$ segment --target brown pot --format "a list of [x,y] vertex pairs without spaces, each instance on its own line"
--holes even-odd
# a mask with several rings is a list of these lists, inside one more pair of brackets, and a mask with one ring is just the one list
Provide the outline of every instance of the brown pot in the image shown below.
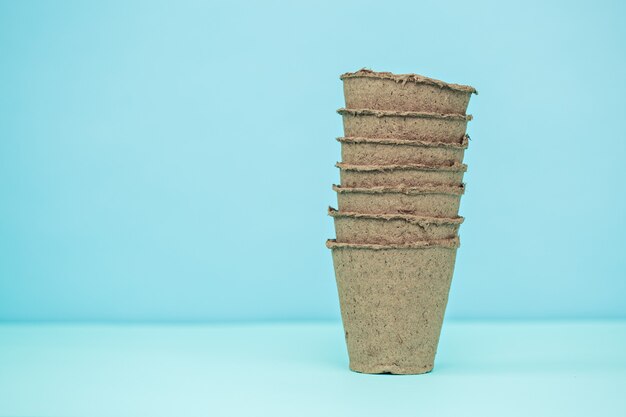
[[467,168],[466,164],[455,163],[451,163],[435,165],[431,164],[374,165],[359,165],[344,163],[337,163],[336,165],[340,170],[340,175],[341,185],[347,187],[404,186],[416,186],[422,184],[446,184],[457,185],[463,181],[463,175]]
[[333,186],[333,190],[337,191],[338,201],[338,206],[341,211],[369,214],[392,214],[390,213],[420,215],[432,217],[443,217],[450,218],[457,217],[461,196],[464,191],[464,185],[430,185],[427,184],[413,187],[372,187],[364,188]]
[[412,111],[423,112],[465,114],[472,93],[477,93],[473,87],[464,85],[452,84],[415,74],[394,74],[387,72],[376,72],[364,69],[353,73],[345,73],[340,77],[343,81],[346,108],[353,109],[359,109],[366,108],[376,110]]
[[450,143],[395,139],[343,137],[337,139],[341,144],[342,162],[352,164],[369,164],[373,165],[422,163],[429,164],[459,163],[463,162],[464,152],[468,147],[469,137],[465,134],[458,143]]
[[367,214],[339,211],[329,207],[328,214],[334,218],[336,241],[340,243],[396,244],[401,244],[424,240],[432,240],[453,238],[457,235],[459,227],[463,221],[463,217],[449,218],[440,218],[400,214]]
[[342,115],[344,127],[344,136],[351,137],[390,138],[429,141],[433,142],[458,143],[465,134],[467,123],[472,117],[471,115],[445,114],[418,112],[404,112],[363,109],[339,109],[338,113]]
[[432,241],[421,241],[401,245],[343,244],[331,240],[326,243],[332,252],[342,318],[350,361],[350,369],[364,373],[420,374],[432,371],[454,268],[458,238]]

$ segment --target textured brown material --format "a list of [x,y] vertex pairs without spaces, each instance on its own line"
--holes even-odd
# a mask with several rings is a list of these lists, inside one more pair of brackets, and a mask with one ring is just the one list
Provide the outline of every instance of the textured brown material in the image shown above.
[[469,137],[465,135],[456,143],[432,143],[414,140],[344,137],[336,138],[341,144],[342,162],[353,164],[405,164],[416,163],[435,164],[463,162],[464,150],[468,147]]
[[431,164],[410,164],[388,165],[359,165],[343,163],[337,163],[336,167],[340,168],[341,185],[347,187],[399,186],[416,186],[422,184],[446,184],[457,185],[461,183],[463,179],[463,175],[467,168],[466,164],[454,163],[448,163],[435,165]]
[[448,240],[426,241],[403,245],[367,245],[343,244],[328,240],[327,245],[332,251],[346,341],[350,360],[350,369],[364,373],[420,374],[432,371],[454,267],[458,237]]
[[423,240],[446,239],[455,237],[460,225],[463,221],[463,217],[449,218],[451,219],[399,214],[366,214],[350,212],[344,212],[329,208],[328,213],[334,220],[337,242],[344,243],[367,243],[390,244],[401,244]]
[[467,123],[473,117],[469,115],[442,114],[421,112],[402,112],[365,109],[339,109],[338,113],[343,116],[344,135],[348,137],[391,138],[451,143],[458,143],[465,134]]
[[453,218],[458,216],[461,195],[464,191],[464,185],[453,186],[449,185],[436,185],[427,184],[416,187],[374,187],[362,188],[333,186],[333,190],[337,191],[338,206],[341,211],[362,213],[366,214],[373,213],[394,213]]
[[448,83],[414,74],[393,74],[386,72],[376,72],[363,69],[357,72],[343,74],[341,78],[343,82],[346,107],[351,109],[366,108],[378,110],[417,111],[444,113],[465,114],[472,93],[477,93],[473,87]]
[[349,78],[369,78],[388,79],[400,83],[421,83],[428,84],[442,88],[446,88],[457,91],[473,93],[478,94],[477,90],[473,87],[466,85],[454,84],[412,73],[406,74],[394,74],[390,72],[377,72],[363,68],[361,70],[354,72],[348,72],[341,75],[340,79],[344,81]]

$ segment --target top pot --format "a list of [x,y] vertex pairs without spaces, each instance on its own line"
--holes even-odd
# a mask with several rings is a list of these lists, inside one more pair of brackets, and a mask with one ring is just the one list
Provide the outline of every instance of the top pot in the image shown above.
[[394,74],[387,72],[377,72],[364,69],[358,71],[341,75],[344,85],[344,94],[347,109],[361,109],[365,108],[375,110],[404,111],[429,112],[455,114],[465,114],[471,95],[478,92],[471,86],[452,84],[415,74]]

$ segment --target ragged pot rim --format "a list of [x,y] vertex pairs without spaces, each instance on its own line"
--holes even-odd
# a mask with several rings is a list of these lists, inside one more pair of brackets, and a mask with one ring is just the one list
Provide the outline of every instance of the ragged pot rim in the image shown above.
[[353,109],[341,108],[336,111],[341,115],[362,116],[389,117],[399,117],[436,119],[457,120],[471,121],[474,117],[471,115],[465,115],[450,113],[417,112],[413,111],[392,111],[368,109]]
[[433,85],[442,88],[446,88],[457,91],[473,94],[478,94],[477,90],[472,86],[459,84],[449,83],[436,79],[413,73],[403,74],[396,74],[389,72],[377,72],[364,68],[354,72],[348,72],[341,75],[339,79],[343,80],[347,78],[366,78],[389,79],[401,84],[412,83],[419,83]]
[[362,213],[345,211],[341,211],[329,206],[328,211],[328,215],[334,218],[339,218],[343,217],[368,219],[377,220],[401,220],[409,223],[422,224],[434,224],[441,225],[445,224],[458,225],[463,224],[464,219],[461,215],[454,218],[436,217],[411,214],[391,213]]
[[433,164],[414,163],[400,164],[368,164],[364,165],[343,163],[344,162],[338,162],[334,165],[341,170],[347,171],[368,172],[379,172],[402,171],[412,170],[417,171],[435,171],[458,172],[467,172],[467,165],[456,161],[452,162],[453,163]]
[[339,185],[333,184],[332,189],[338,193],[351,193],[374,194],[392,193],[409,195],[430,194],[437,194],[460,195],[464,194],[465,188],[464,182],[457,185],[433,184],[422,184],[418,186],[396,186],[392,187],[386,186],[364,187],[343,187]]
[[457,235],[456,237],[446,239],[422,240],[408,243],[396,244],[346,243],[339,243],[334,239],[328,239],[326,243],[327,248],[332,249],[354,249],[377,250],[400,249],[418,249],[441,248],[457,249],[460,245],[460,241]]
[[396,145],[426,147],[439,147],[461,149],[468,149],[470,137],[466,133],[461,139],[460,143],[453,143],[437,141],[432,142],[428,141],[413,139],[383,138],[352,137],[338,137],[335,139],[341,143],[352,143],[356,144],[363,143],[367,144],[367,143],[393,146]]

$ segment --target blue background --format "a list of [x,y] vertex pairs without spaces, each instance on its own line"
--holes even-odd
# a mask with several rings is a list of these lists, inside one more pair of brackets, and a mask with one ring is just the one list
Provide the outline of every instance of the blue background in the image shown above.
[[336,319],[339,313],[330,255],[323,242],[335,233],[325,208],[336,200],[329,186],[339,178],[333,165],[340,157],[341,119],[334,111],[343,105],[340,73],[366,67],[381,71],[412,72],[478,87],[468,110],[476,117],[469,127],[472,141],[466,154],[468,187],[460,212],[466,217],[447,317],[456,318],[626,318],[626,203],[625,188],[626,6],[618,1],[560,2],[526,1],[424,2],[258,2],[0,2],[0,320],[247,320]]

